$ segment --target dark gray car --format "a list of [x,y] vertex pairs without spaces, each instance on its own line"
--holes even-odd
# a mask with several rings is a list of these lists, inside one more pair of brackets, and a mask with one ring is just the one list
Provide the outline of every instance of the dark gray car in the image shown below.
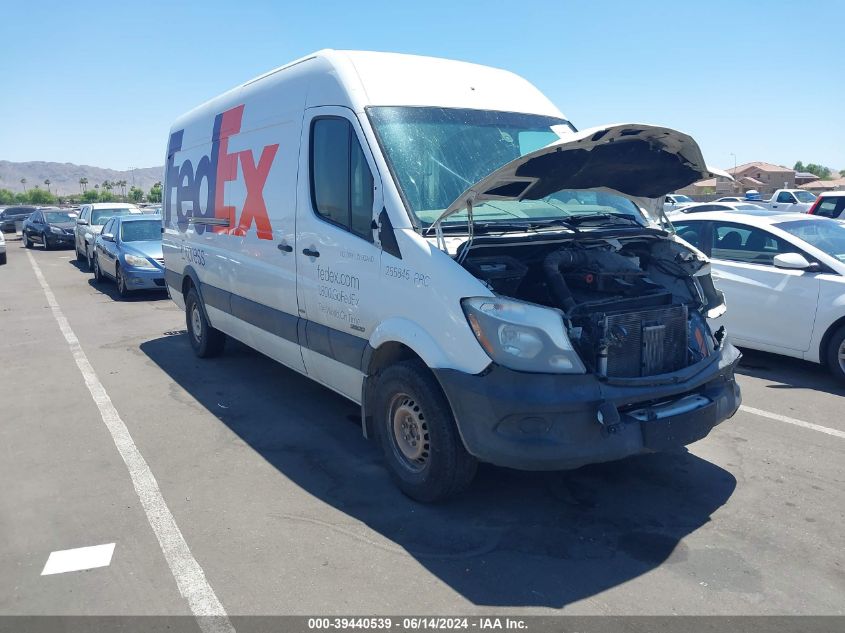
[[71,247],[74,241],[74,228],[76,224],[77,214],[66,210],[46,208],[37,210],[24,221],[22,229],[22,240],[25,247],[30,249],[36,242],[41,244],[48,250],[60,246]]
[[23,221],[39,208],[32,206],[13,206],[5,209],[0,213],[0,230],[7,233],[11,232],[15,232],[16,228],[15,222],[19,220]]

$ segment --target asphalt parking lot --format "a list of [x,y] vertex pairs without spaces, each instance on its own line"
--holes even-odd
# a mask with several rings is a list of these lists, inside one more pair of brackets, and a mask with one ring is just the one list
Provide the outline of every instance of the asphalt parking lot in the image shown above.
[[[747,351],[740,372],[745,408],[684,453],[645,456],[565,473],[525,473],[484,466],[469,492],[448,504],[426,507],[407,500],[391,483],[373,444],[362,438],[355,405],[242,345],[230,344],[221,359],[196,360],[185,337],[184,315],[161,293],[119,301],[113,284],[98,285],[73,261],[73,251],[26,251],[13,235],[8,242],[8,265],[0,268],[0,386],[3,390],[0,441],[0,614],[184,614],[221,608],[228,614],[689,614],[845,614],[845,390],[816,365]],[[114,543],[109,564],[87,570],[41,575],[52,552]]]

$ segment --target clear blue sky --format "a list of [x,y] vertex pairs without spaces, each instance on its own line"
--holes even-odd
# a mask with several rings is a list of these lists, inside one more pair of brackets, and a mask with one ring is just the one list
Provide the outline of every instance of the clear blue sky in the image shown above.
[[394,51],[446,57],[506,68],[526,77],[547,94],[580,129],[608,122],[637,121],[666,125],[690,133],[698,140],[710,165],[727,167],[754,159],[792,165],[797,159],[845,169],[845,50],[842,46],[845,3],[840,0],[685,1],[537,0],[515,2],[447,0],[346,2],[234,0],[116,2],[16,0],[5,2],[0,17],[0,79],[0,159],[64,161],[121,169],[162,165],[168,126],[182,112],[262,72],[322,47]]

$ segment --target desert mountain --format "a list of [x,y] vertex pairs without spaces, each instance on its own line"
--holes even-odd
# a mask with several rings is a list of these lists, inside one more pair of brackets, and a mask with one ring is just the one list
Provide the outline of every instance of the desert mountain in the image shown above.
[[24,190],[20,179],[26,178],[26,187],[30,188],[37,185],[42,189],[46,189],[45,180],[50,179],[49,190],[60,195],[66,195],[80,192],[79,178],[88,178],[87,188],[93,189],[95,184],[101,184],[105,181],[116,181],[125,180],[127,192],[133,184],[146,192],[155,183],[163,180],[163,167],[152,167],[121,171],[105,168],[67,163],[35,161],[31,162],[13,162],[0,160],[0,187],[16,192]]

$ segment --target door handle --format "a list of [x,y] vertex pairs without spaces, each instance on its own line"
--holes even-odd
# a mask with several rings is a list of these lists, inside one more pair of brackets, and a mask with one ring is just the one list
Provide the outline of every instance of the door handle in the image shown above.
[[315,257],[315,258],[320,256],[320,254],[318,251],[308,248],[306,248],[302,250],[303,254],[309,257]]
[[280,251],[287,252],[292,252],[293,248],[293,247],[289,245],[284,243],[281,243],[277,245],[277,247]]

